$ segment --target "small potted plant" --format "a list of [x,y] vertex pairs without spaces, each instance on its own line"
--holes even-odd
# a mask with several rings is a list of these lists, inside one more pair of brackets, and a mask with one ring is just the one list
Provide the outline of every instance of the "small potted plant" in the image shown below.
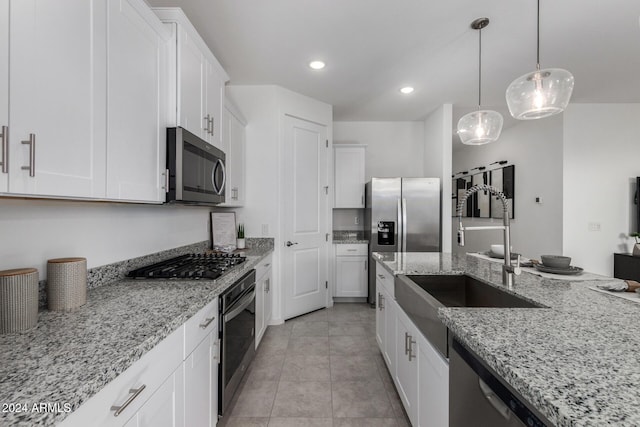
[[243,249],[246,247],[245,244],[245,237],[244,226],[243,224],[239,224],[237,228],[237,249]]
[[640,232],[629,233],[629,237],[633,237],[635,239],[635,243],[633,249],[632,255],[640,257]]

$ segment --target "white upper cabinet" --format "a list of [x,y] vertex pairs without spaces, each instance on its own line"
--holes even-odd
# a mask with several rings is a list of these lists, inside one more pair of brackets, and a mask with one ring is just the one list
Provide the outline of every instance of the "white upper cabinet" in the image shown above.
[[9,153],[9,193],[30,195],[101,198],[105,196],[106,100],[105,74],[106,70],[106,0],[67,0],[63,8],[59,3],[46,0],[11,0],[10,12],[9,87],[10,94]]
[[109,1],[108,18],[108,47],[107,178],[107,199],[155,202],[165,202],[164,184],[167,114],[168,55],[170,47],[171,32],[145,4],[139,0]]
[[227,100],[223,113],[223,138],[222,149],[226,154],[226,162],[227,182],[225,188],[225,203],[220,205],[226,207],[239,207],[244,205],[245,199],[245,160],[246,138],[246,122],[237,107]]
[[9,55],[9,0],[0,0],[0,164],[0,193],[8,191],[8,156],[9,94],[9,67],[8,63]]
[[365,208],[365,155],[366,145],[341,144],[334,144],[334,177],[335,199],[334,208]]
[[174,105],[170,104],[169,109],[174,118],[170,118],[170,124],[182,127],[206,141],[219,148],[222,144],[222,114],[224,95],[224,86],[229,77],[180,8],[162,7],[153,9],[163,22],[174,27],[176,36],[175,52],[173,56],[176,63],[174,79],[175,94],[169,96]]

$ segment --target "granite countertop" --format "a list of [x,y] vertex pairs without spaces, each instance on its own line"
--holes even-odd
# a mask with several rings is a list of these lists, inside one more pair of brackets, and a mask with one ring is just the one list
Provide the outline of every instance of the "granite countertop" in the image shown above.
[[[517,309],[513,308],[444,308],[439,310],[440,318],[462,343],[473,351],[538,410],[557,426],[640,426],[639,392],[640,388],[640,363],[637,352],[640,347],[640,335],[634,326],[640,324],[640,307],[637,303],[588,289],[604,281],[568,281],[541,277],[524,271],[521,276],[516,276],[512,292],[550,308]],[[382,263],[393,274],[466,274],[506,290],[502,285],[501,264],[469,255],[459,255],[443,253],[374,253],[374,258]],[[619,279],[606,279],[613,282]]]
[[368,244],[369,240],[364,238],[364,231],[340,231],[334,230],[332,239],[334,244]]
[[[22,333],[0,335],[0,404],[18,403],[22,404],[57,403],[63,408],[68,403],[73,411],[105,386],[232,284],[237,279],[274,250],[272,246],[245,251],[246,261],[217,280],[121,280],[88,290],[86,305],[71,313],[40,311],[36,328]],[[0,425],[49,426],[61,422],[69,413],[63,412],[1,412]]]

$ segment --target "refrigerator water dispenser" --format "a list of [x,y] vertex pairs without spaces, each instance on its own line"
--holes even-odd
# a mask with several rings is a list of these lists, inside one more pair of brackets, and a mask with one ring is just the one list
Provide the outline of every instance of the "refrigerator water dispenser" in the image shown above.
[[395,245],[394,235],[395,235],[395,221],[378,221],[378,245]]

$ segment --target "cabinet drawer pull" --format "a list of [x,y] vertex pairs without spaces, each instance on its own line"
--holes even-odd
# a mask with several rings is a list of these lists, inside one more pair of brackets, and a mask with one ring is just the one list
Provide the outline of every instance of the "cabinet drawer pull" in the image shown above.
[[115,411],[114,414],[115,417],[119,416],[129,405],[133,400],[139,396],[146,387],[144,383],[142,386],[137,389],[130,389],[129,392],[131,394],[127,400],[120,406],[111,406],[110,410]]
[[268,263],[264,265],[264,268],[267,268],[272,264]]
[[378,293],[378,307],[380,311],[384,309],[384,303],[383,305],[384,300],[384,296],[380,293]]
[[199,325],[200,328],[205,329],[215,320],[215,316],[211,317],[213,318],[206,318],[204,322]]
[[8,173],[8,161],[9,161],[8,157],[9,153],[8,148],[9,132],[7,126],[2,126],[2,132],[0,135],[1,142],[1,146],[0,150],[2,151],[2,162],[0,162],[1,168],[2,173]]
[[207,116],[203,118],[203,119],[205,123],[205,127],[202,129],[204,130],[209,134],[211,134],[210,125],[210,116],[208,113]]
[[347,249],[347,252],[355,252],[358,250],[356,249]]
[[406,352],[403,354],[407,355],[409,351],[408,349],[408,345],[409,335],[406,331],[405,334],[405,340],[404,344],[405,344],[404,352]]
[[408,360],[411,361],[417,357],[413,354],[413,344],[417,343],[415,342],[417,341],[413,340],[412,336],[407,334],[409,339],[408,344]]
[[29,145],[29,165],[20,167],[23,170],[29,170],[29,177],[35,177],[35,161],[36,139],[36,135],[32,133],[29,136],[29,140],[20,142],[25,145]]
[[210,133],[213,137],[214,133],[214,116],[210,116],[209,123],[210,129]]

